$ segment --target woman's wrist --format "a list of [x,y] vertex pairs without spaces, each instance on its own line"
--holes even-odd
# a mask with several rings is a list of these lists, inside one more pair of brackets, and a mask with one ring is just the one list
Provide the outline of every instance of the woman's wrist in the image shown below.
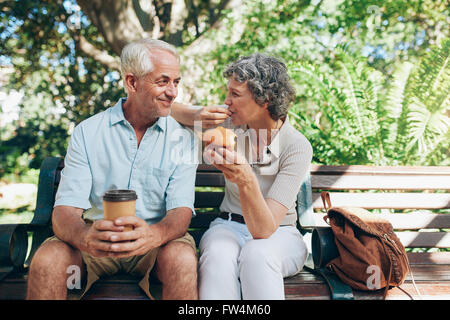
[[238,180],[236,184],[237,184],[238,188],[247,189],[252,189],[256,186],[259,187],[259,184],[255,175],[249,164],[242,164],[243,168],[245,168],[241,173],[241,179]]

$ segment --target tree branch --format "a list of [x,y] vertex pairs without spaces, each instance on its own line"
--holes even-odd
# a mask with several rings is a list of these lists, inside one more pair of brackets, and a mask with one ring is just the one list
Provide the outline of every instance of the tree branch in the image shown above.
[[99,49],[93,45],[83,36],[79,34],[78,41],[76,41],[77,48],[84,52],[86,54],[94,59],[99,62],[107,66],[108,68],[116,70],[120,72],[121,68],[120,67],[120,60]]
[[144,31],[148,32],[152,31],[152,30],[154,26],[153,21],[154,23],[154,18],[156,15],[156,11],[153,4],[152,5],[152,1],[149,2],[151,6],[151,9],[147,11],[143,10],[140,4],[139,0],[133,0],[132,2],[134,10],[139,21]]

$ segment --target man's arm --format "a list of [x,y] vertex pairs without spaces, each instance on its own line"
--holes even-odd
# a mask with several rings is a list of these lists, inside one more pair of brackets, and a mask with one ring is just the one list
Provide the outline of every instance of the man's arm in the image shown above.
[[190,106],[179,103],[174,102],[171,108],[171,116],[180,123],[187,126],[193,127],[195,121],[201,122],[203,128],[211,128],[216,126],[224,122],[232,113],[226,108],[218,106],[209,106],[205,107],[197,106]]
[[82,219],[83,209],[74,207],[66,206],[56,206],[53,211],[52,216],[52,225],[54,234],[61,240],[80,250],[84,250],[85,246],[82,240],[85,233],[88,227]]
[[102,220],[94,222],[92,226],[86,224],[82,218],[83,209],[69,206],[56,206],[53,211],[52,216],[52,222],[54,234],[59,238],[78,250],[87,252],[96,257],[102,257],[111,256],[110,248],[112,244],[109,240],[111,236],[122,232],[124,227],[122,226],[116,226],[112,221]]
[[161,244],[164,244],[172,240],[182,237],[186,233],[191,221],[192,215],[192,209],[185,207],[179,207],[168,211],[166,215],[160,222],[153,225],[158,231],[161,236]]
[[193,127],[196,120],[199,119],[199,114],[203,108],[201,107],[197,107],[185,105],[177,102],[174,102],[171,107],[171,111],[170,115],[176,120],[180,123],[187,126]]

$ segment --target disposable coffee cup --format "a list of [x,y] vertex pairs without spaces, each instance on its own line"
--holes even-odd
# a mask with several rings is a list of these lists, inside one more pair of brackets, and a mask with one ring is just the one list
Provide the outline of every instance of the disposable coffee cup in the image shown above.
[[[107,220],[114,220],[120,217],[129,216],[135,216],[135,210],[137,195],[134,190],[118,189],[116,190],[110,190],[106,191],[103,195],[104,219]],[[124,227],[124,231],[129,231],[133,229],[133,225],[127,225]]]

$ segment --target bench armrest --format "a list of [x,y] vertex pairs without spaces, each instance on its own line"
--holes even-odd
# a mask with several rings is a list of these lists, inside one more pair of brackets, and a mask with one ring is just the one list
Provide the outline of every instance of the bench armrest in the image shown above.
[[[60,173],[64,164],[62,158],[56,157],[49,157],[44,159],[40,169],[36,207],[32,222],[25,224],[8,224],[0,225],[0,280],[13,270],[22,271],[28,267],[32,257],[39,246],[46,238],[52,235],[51,220],[56,191],[59,183]],[[28,250],[28,231],[33,233],[32,245],[27,260],[25,261]]]

